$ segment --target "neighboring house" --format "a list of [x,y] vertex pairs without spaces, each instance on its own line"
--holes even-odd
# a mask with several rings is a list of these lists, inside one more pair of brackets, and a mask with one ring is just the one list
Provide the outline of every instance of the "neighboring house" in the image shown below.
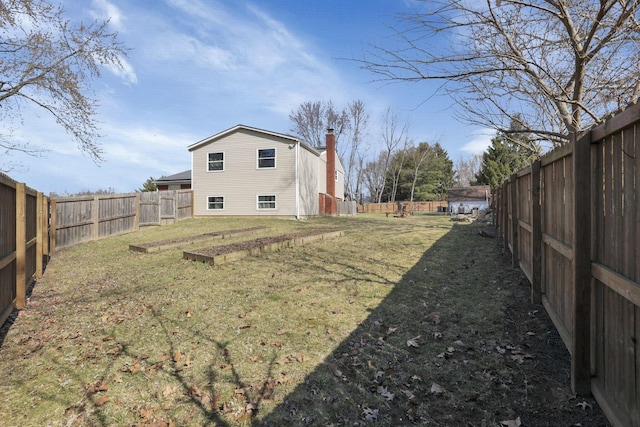
[[455,187],[447,189],[448,212],[453,215],[458,214],[472,214],[476,208],[478,213],[489,209],[490,186],[482,186],[460,187]]
[[185,189],[191,189],[191,170],[187,170],[173,175],[168,176],[164,176],[154,181],[157,187],[158,191],[176,190]]
[[330,129],[327,134],[327,147],[314,148],[292,136],[242,125],[238,125],[191,145],[188,149],[192,155],[192,188],[194,192],[194,216],[258,215],[303,217],[336,214],[336,201],[344,199],[344,170],[335,153],[335,136]]

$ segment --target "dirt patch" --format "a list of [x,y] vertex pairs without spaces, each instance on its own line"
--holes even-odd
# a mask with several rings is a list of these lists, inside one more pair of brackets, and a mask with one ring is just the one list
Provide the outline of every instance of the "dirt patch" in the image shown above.
[[[513,347],[520,351],[508,358],[508,364],[514,376],[521,379],[521,388],[514,388],[513,403],[515,407],[520,407],[527,413],[527,426],[609,426],[607,419],[594,399],[575,396],[570,390],[570,355],[549,317],[541,305],[535,305],[530,302],[530,288],[527,279],[522,277],[518,286],[513,288],[511,301],[505,313],[505,334]],[[518,363],[522,354],[529,355],[531,363]]]
[[285,234],[276,236],[272,236],[248,240],[230,244],[214,246],[197,250],[191,252],[208,257],[214,257],[241,251],[252,250],[250,249],[258,248],[272,244],[296,239],[306,237],[327,233],[336,230],[311,230],[302,232]]
[[205,233],[193,236],[163,240],[133,245],[129,245],[129,249],[140,252],[148,252],[164,247],[174,247],[183,244],[191,244],[202,240],[231,237],[268,229],[266,227],[253,227],[247,228],[230,230]]

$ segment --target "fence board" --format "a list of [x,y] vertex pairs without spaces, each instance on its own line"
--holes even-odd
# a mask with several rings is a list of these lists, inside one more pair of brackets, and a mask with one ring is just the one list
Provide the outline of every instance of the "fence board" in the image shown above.
[[55,244],[58,249],[89,241],[135,231],[141,227],[165,225],[184,219],[191,218],[193,210],[192,203],[193,198],[191,190],[171,190],[173,191],[135,193],[112,195],[99,195],[88,197],[76,197],[56,199],[54,205],[55,215],[52,211],[52,224],[54,222]]
[[48,198],[28,187],[23,183],[16,182],[7,176],[0,173],[0,325],[4,322],[15,308],[23,308],[26,304],[27,290],[34,279],[41,275],[48,259],[48,245],[44,246],[43,236],[48,235],[48,223],[43,222],[43,207],[48,205]]
[[[540,219],[536,219],[534,202],[530,218],[526,202],[530,192],[523,182],[518,182],[518,191],[513,191],[511,182],[504,182],[497,191],[496,219],[507,248],[519,250],[523,270],[528,270],[528,251],[532,252],[532,272],[540,268],[541,281],[540,286],[541,300],[571,354],[571,387],[579,394],[593,393],[609,419],[614,425],[640,427],[640,309],[640,168],[637,164],[639,148],[640,104],[636,104],[587,133],[581,139],[543,157],[540,161]],[[519,199],[514,210],[509,199],[511,192]],[[519,181],[527,176],[527,170],[516,173]],[[518,224],[518,231],[514,234],[509,224]],[[536,182],[531,182],[532,193],[536,193]],[[535,236],[538,221],[540,228],[539,238]],[[525,237],[531,229],[531,240]],[[532,284],[532,300],[535,294]]]

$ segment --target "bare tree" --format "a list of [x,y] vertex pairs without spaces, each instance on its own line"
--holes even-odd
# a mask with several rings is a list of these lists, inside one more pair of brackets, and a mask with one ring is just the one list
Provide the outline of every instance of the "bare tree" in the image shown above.
[[325,144],[325,136],[328,128],[334,129],[336,142],[336,146],[339,152],[341,136],[348,128],[350,124],[348,118],[347,109],[337,110],[332,101],[325,102],[317,101],[309,101],[302,104],[288,115],[293,124],[291,131],[297,136],[301,138],[307,143],[315,147],[323,147]]
[[378,156],[375,160],[367,162],[365,166],[362,170],[363,182],[363,187],[368,193],[369,200],[375,203],[380,203],[384,191],[386,170],[386,166],[389,158],[385,152],[380,152]]
[[414,193],[416,185],[420,172],[421,168],[425,162],[429,157],[433,156],[433,150],[430,144],[426,143],[421,143],[416,147],[412,147],[409,151],[409,153],[412,157],[413,162],[412,175],[412,180],[410,192],[410,202],[414,202]]
[[475,154],[466,159],[460,157],[455,166],[456,173],[455,184],[456,186],[465,187],[471,185],[471,183],[475,181],[475,177],[480,169],[482,162],[482,155]]
[[348,129],[347,143],[343,143],[338,154],[342,160],[345,171],[345,184],[347,196],[356,201],[361,202],[362,187],[364,158],[368,149],[365,145],[365,140],[369,122],[369,115],[366,110],[364,104],[361,100],[357,100],[350,103],[347,108],[350,125]]
[[362,171],[364,163],[364,159],[367,149],[364,139],[368,130],[369,116],[362,101],[357,100],[348,104],[347,108],[337,109],[331,101],[324,103],[320,101],[306,102],[290,113],[289,117],[293,124],[291,131],[307,143],[313,146],[325,146],[325,135],[327,128],[333,128],[336,139],[336,151],[341,163],[345,169],[345,186],[346,196],[356,200],[361,192],[362,182]]
[[[103,66],[119,67],[126,50],[117,40],[117,34],[108,31],[108,22],[95,22],[89,25],[72,23],[66,19],[62,8],[55,6],[46,0],[9,0],[0,2],[0,117],[6,132],[15,121],[28,125],[22,116],[24,106],[28,104],[38,107],[50,114],[76,141],[80,150],[96,161],[102,160],[102,150],[97,141],[99,137],[96,115],[97,102],[93,97],[88,84],[92,78],[99,77]],[[18,151],[33,154],[41,152],[39,148],[10,141],[10,134],[0,135],[0,148],[7,153]]]
[[[400,143],[404,143],[405,147],[408,143],[408,131],[409,127],[407,123],[400,126],[397,115],[388,107],[383,118],[382,133],[382,138],[385,146],[385,150],[382,154],[385,173],[383,178],[382,187],[384,188],[386,184],[386,177],[393,154],[399,147]],[[395,194],[397,190],[397,186],[399,179],[399,175],[402,169],[402,161],[399,161],[400,164],[394,169],[392,175],[394,180],[389,200],[393,202],[395,199]],[[382,197],[382,191],[378,197],[377,203],[381,203]]]
[[[424,3],[422,11],[401,15],[396,33],[400,47],[375,47],[369,56],[358,62],[382,79],[406,81],[439,80],[444,82],[440,89],[460,107],[459,117],[470,123],[491,127],[506,135],[524,132],[557,145],[568,141],[572,133],[580,132],[601,121],[610,113],[637,101],[640,93],[640,27],[638,20],[640,0],[503,0],[499,1],[432,0]],[[522,121],[522,129],[511,132],[509,125],[515,119]]]

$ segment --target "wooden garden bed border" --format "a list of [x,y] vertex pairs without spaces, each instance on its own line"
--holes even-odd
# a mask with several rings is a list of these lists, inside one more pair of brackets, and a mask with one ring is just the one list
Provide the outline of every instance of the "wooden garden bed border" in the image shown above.
[[[236,251],[218,255],[206,255],[195,251],[191,252],[187,251],[183,251],[183,259],[206,263],[215,266],[242,259],[251,255],[258,256],[264,253],[297,246],[303,246],[314,241],[330,239],[331,238],[340,237],[344,235],[343,231],[339,231],[321,232],[317,234],[313,234],[290,238],[283,240],[260,245]],[[287,237],[285,235],[275,237]],[[257,245],[260,242],[256,241]]]
[[152,242],[135,245],[129,245],[129,250],[137,252],[148,253],[156,252],[167,249],[174,248],[180,246],[190,245],[204,240],[215,239],[223,239],[252,233],[259,231],[268,230],[268,227],[261,226],[255,227],[240,229],[230,230],[208,233],[192,236],[177,240],[175,239],[171,239],[162,241]]

